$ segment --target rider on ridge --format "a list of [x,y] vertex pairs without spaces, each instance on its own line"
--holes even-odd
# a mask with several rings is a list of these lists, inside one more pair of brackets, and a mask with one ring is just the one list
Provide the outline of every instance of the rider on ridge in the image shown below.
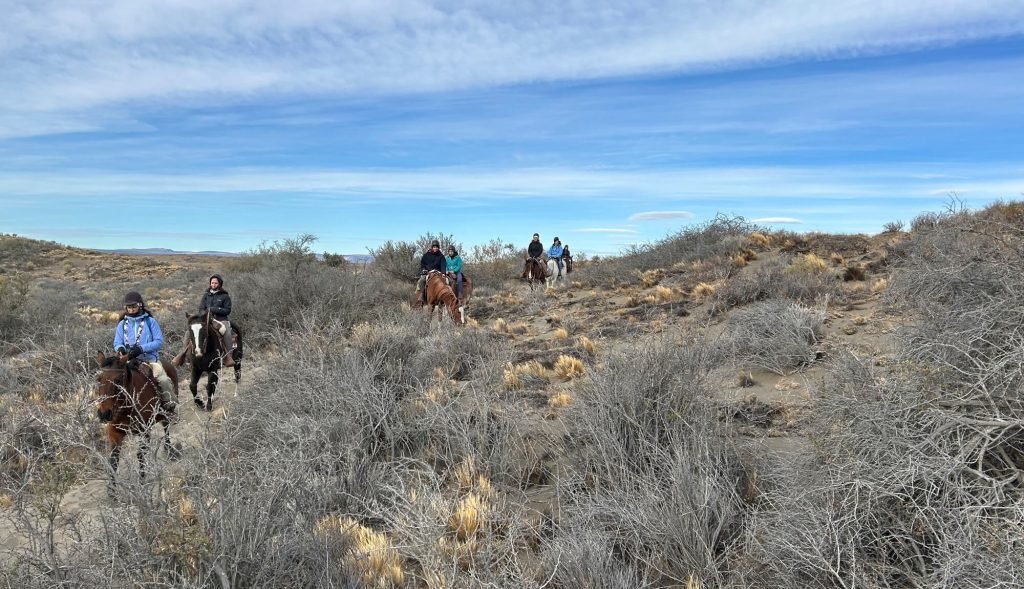
[[417,283],[416,294],[425,305],[427,301],[426,294],[426,282],[428,271],[435,270],[446,276],[447,261],[444,255],[440,250],[440,242],[436,239],[431,242],[430,250],[421,257],[421,273]]
[[563,249],[560,240],[557,236],[554,239],[552,244],[547,253],[549,259],[553,259],[556,261],[558,268],[558,276],[561,277],[563,269],[563,261],[562,257],[563,253]]

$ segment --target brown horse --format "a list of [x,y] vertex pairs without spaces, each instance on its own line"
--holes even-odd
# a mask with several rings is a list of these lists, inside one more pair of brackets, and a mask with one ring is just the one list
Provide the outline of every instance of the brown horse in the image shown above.
[[548,275],[548,270],[539,258],[527,258],[525,262],[523,271],[522,278],[526,279],[532,291],[535,287],[535,283],[543,283]]
[[[107,490],[112,494],[116,485],[116,475],[122,446],[127,436],[142,434],[138,454],[140,477],[145,478],[145,455],[148,451],[149,432],[154,423],[162,423],[164,431],[163,442],[169,457],[175,457],[175,451],[170,441],[169,430],[170,423],[166,415],[161,411],[157,381],[151,373],[151,369],[146,363],[130,360],[125,356],[105,357],[102,352],[97,352],[96,359],[101,371],[97,374],[98,388],[97,392],[98,402],[97,415],[101,421],[106,422],[106,434],[110,451],[109,462],[111,469],[111,478]],[[178,379],[175,367],[170,362],[164,361],[160,363],[173,384],[175,397],[177,395]]]
[[431,316],[435,307],[442,305],[455,323],[461,325],[465,323],[465,316],[464,309],[451,287],[446,282],[445,276],[436,270],[431,270],[426,279],[427,303],[430,308]]

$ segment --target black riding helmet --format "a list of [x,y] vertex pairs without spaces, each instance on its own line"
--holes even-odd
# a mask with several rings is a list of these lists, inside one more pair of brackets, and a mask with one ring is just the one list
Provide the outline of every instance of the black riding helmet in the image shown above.
[[141,294],[135,291],[130,291],[125,295],[124,300],[124,305],[127,306],[133,304],[137,304],[144,307],[144,302]]

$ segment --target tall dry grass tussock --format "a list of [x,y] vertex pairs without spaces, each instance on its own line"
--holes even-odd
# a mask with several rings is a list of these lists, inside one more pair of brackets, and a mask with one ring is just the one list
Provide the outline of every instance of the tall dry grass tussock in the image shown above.
[[561,355],[555,363],[554,368],[556,375],[562,379],[569,380],[583,376],[585,373],[585,369],[583,363],[580,359],[571,356]]

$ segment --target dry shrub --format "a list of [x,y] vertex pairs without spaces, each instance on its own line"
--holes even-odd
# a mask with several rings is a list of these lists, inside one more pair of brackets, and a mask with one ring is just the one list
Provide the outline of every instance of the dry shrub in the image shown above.
[[818,273],[822,273],[828,271],[828,266],[827,262],[813,253],[809,253],[797,257],[790,265],[790,269],[795,272]]
[[832,252],[829,257],[831,263],[835,266],[844,266],[846,262],[844,258],[840,253]]
[[521,389],[530,384],[545,384],[549,379],[547,370],[540,362],[534,361],[530,361],[522,364],[516,364],[508,363],[505,367],[503,373],[503,380],[507,388],[515,390]]
[[561,355],[556,361],[554,365],[555,374],[560,378],[567,380],[571,380],[583,376],[585,373],[583,362],[579,359],[573,356]]
[[658,302],[669,302],[675,298],[675,292],[670,288],[658,285],[655,289],[654,296]]
[[361,579],[367,586],[380,588],[403,587],[405,578],[400,555],[385,535],[363,525],[348,516],[328,515],[318,521],[315,528],[317,534],[329,540],[331,536],[343,537],[346,548],[345,560],[348,567],[358,572]]
[[843,281],[861,281],[865,280],[866,272],[864,267],[859,264],[854,264],[845,268],[843,276]]
[[771,300],[753,304],[748,308],[736,311],[729,317],[726,338],[735,358],[781,375],[812,362],[815,358],[814,347],[821,337],[825,315],[824,308],[813,309],[804,307],[798,304],[784,301]]
[[733,266],[737,268],[741,268],[747,265],[748,261],[743,255],[739,254],[733,256],[731,261]]
[[592,358],[596,356],[596,346],[592,340],[585,336],[580,336],[576,338],[576,348],[588,357]]
[[573,400],[571,393],[563,390],[556,393],[549,397],[548,404],[552,409],[562,408],[567,407],[572,404]]
[[503,318],[497,318],[494,322],[493,326],[493,330],[498,333],[509,333],[509,325],[507,321]]
[[889,287],[889,279],[882,277],[884,278],[879,278],[873,282],[870,289],[872,293],[880,293],[886,291]]
[[475,493],[471,492],[460,500],[454,510],[449,520],[449,527],[457,539],[463,542],[476,537],[478,533],[484,529],[487,524],[489,505]]
[[704,300],[714,295],[717,289],[717,285],[715,284],[701,282],[694,287],[691,292],[691,296],[696,300]]
[[558,341],[564,341],[568,339],[569,335],[568,331],[563,328],[559,328],[554,331],[553,337]]
[[649,288],[655,285],[665,277],[665,271],[662,267],[650,270],[642,271],[638,272],[643,288]]
[[766,248],[770,247],[771,241],[769,237],[758,231],[754,231],[749,234],[747,238],[748,241],[753,247]]

